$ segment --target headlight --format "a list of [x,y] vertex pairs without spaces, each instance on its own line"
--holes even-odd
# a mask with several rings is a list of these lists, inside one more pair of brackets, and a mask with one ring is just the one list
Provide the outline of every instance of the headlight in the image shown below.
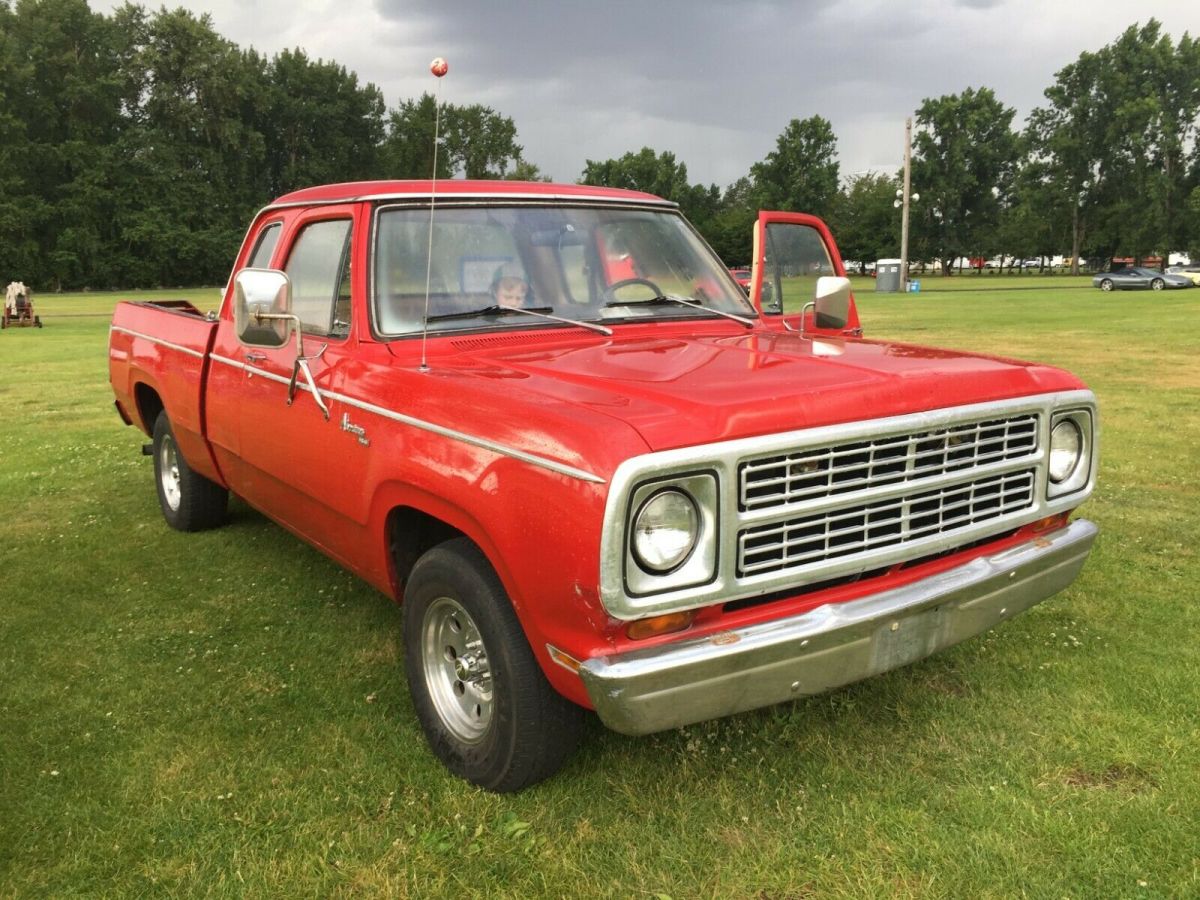
[[1049,470],[1050,480],[1057,485],[1067,480],[1075,470],[1082,456],[1083,446],[1082,435],[1078,425],[1072,419],[1064,419],[1056,424],[1051,432]]
[[1047,467],[1047,499],[1063,498],[1089,489],[1094,474],[1096,459],[1096,429],[1093,410],[1087,408],[1058,410],[1051,417]]
[[685,561],[695,547],[699,529],[699,513],[693,499],[679,490],[667,489],[655,494],[642,505],[634,520],[632,548],[638,564],[650,572],[659,573],[669,572]]

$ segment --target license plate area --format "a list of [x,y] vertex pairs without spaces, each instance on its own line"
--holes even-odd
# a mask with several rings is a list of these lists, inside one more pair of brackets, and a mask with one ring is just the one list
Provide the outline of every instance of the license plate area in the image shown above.
[[944,637],[947,621],[947,613],[944,607],[934,607],[909,616],[899,617],[885,622],[878,627],[873,635],[871,669],[876,674],[909,664],[933,654],[946,644]]

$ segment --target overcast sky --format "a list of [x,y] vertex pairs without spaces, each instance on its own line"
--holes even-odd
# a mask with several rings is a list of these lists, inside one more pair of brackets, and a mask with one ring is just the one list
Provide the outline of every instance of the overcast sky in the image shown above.
[[[389,108],[437,87],[428,67],[432,57],[444,56],[451,67],[441,86],[442,100],[462,105],[481,103],[514,120],[526,158],[559,181],[576,181],[588,159],[603,160],[645,147],[672,152],[687,165],[690,181],[728,186],[769,153],[789,120],[819,114],[833,122],[843,176],[867,170],[894,171],[902,162],[904,120],[923,99],[985,85],[1016,110],[1018,124],[1038,104],[1056,72],[1086,50],[1100,49],[1129,25],[1156,17],[1171,36],[1200,35],[1200,3],[1195,0],[915,0],[811,0],[807,2],[716,0],[526,0],[512,3],[496,0],[191,0],[167,3],[210,14],[216,30],[236,43],[268,53],[299,46],[311,56],[336,61],[382,89]],[[94,9],[108,13],[118,2],[91,0]]]

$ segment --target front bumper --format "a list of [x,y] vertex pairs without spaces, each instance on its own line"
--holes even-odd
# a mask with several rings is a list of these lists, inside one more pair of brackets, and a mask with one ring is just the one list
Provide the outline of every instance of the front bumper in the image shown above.
[[580,673],[598,715],[610,729],[629,734],[645,734],[720,717],[832,689],[919,660],[984,631],[1064,589],[1074,580],[1087,558],[1098,529],[1088,520],[1076,520],[1066,527],[908,585],[865,598],[819,607],[802,615],[583,662]]

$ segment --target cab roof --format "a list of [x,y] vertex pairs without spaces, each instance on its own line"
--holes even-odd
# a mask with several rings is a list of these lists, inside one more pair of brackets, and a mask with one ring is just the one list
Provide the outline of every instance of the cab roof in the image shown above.
[[[646,203],[674,207],[678,205],[648,193],[614,188],[575,184],[562,184],[497,180],[463,180],[448,179],[436,181],[436,197],[472,197],[489,198],[587,200]],[[270,206],[318,204],[372,200],[429,198],[434,184],[428,180],[381,180],[331,184],[311,187],[288,193],[276,199]]]

